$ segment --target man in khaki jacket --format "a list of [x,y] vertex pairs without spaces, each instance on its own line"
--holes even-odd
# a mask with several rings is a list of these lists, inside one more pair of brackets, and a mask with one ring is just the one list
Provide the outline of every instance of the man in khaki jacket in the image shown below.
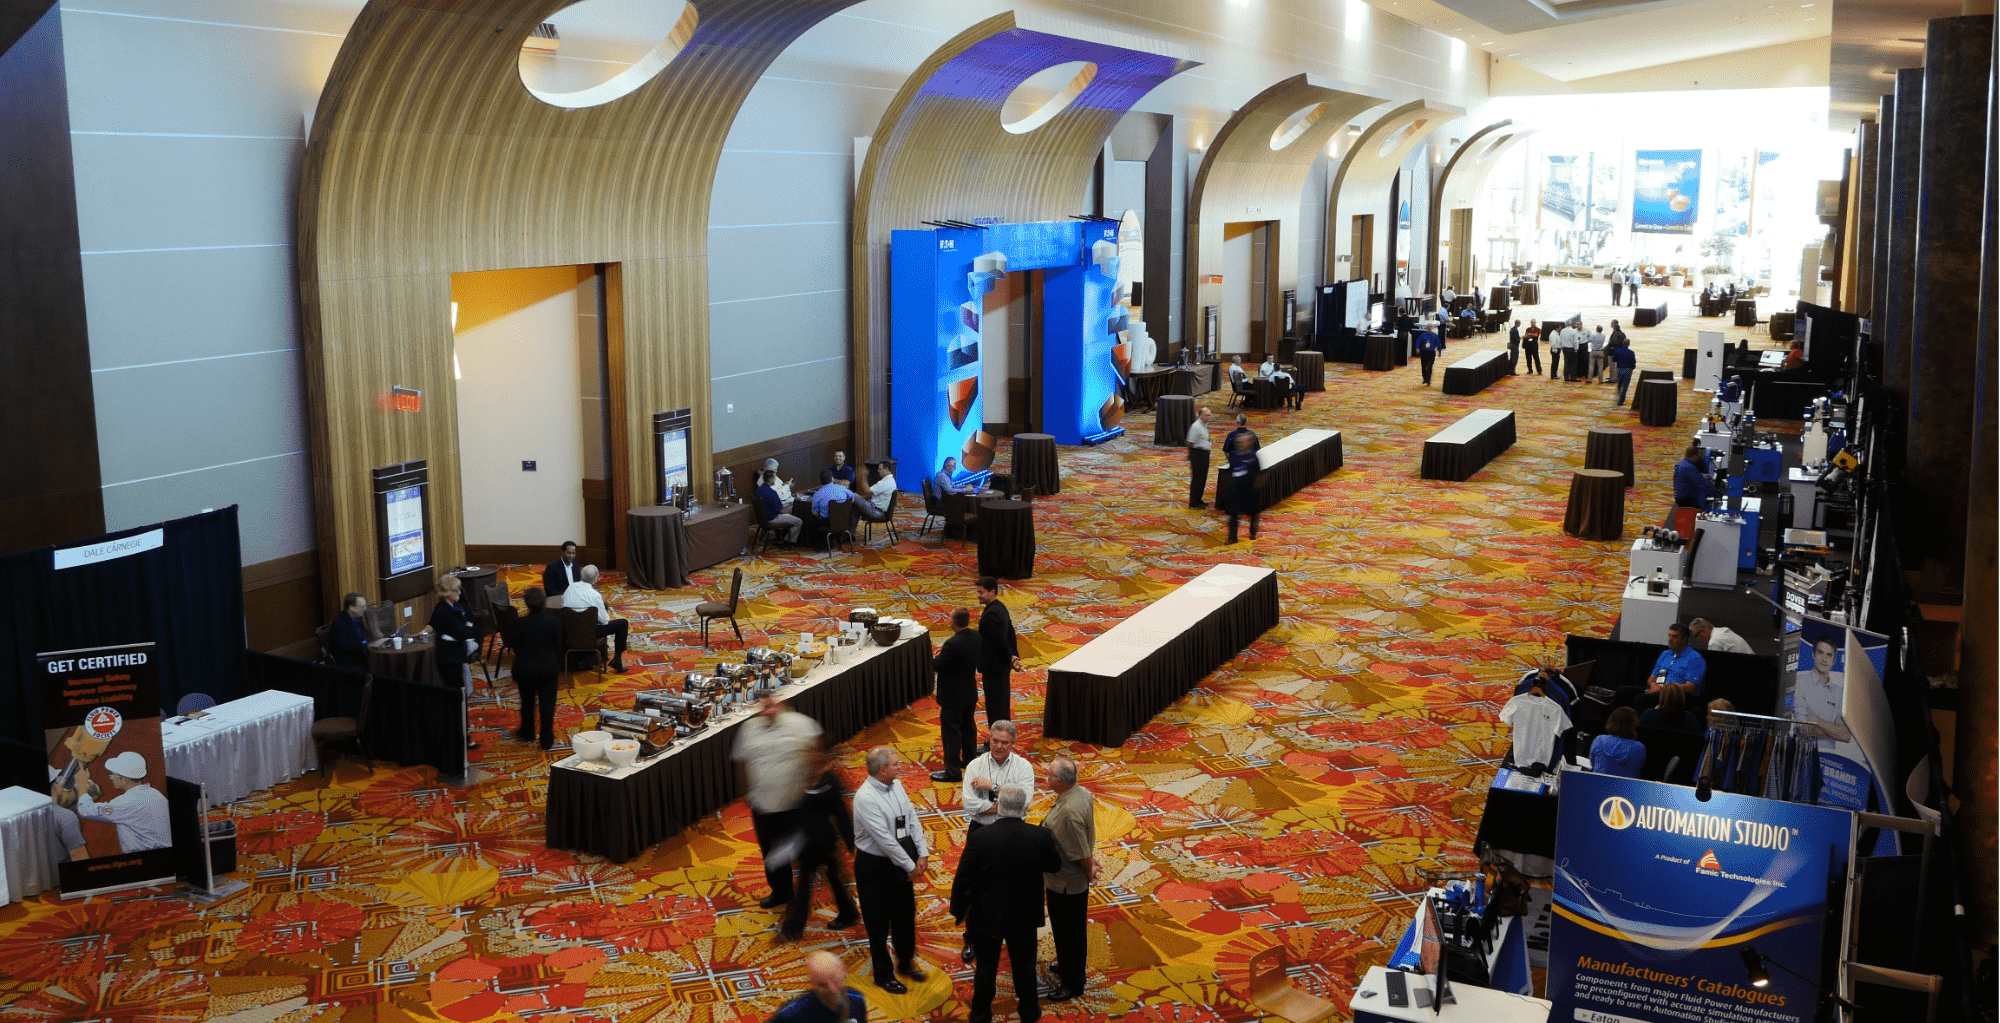
[[1041,824],[1054,833],[1063,863],[1062,871],[1044,874],[1049,922],[1055,945],[1056,959],[1053,971],[1057,983],[1047,1000],[1059,1002],[1072,1000],[1083,990],[1087,968],[1087,915],[1088,891],[1096,876],[1094,801],[1090,791],[1078,784],[1078,767],[1073,760],[1058,757],[1048,765],[1049,785],[1058,797]]

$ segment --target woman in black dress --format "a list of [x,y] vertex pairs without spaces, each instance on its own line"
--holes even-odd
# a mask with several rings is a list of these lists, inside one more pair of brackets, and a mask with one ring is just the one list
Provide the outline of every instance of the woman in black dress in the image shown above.
[[531,587],[523,596],[528,611],[512,627],[513,673],[520,700],[521,726],[512,734],[522,741],[536,741],[536,705],[540,706],[539,746],[546,751],[554,746],[554,721],[559,671],[560,628],[556,616],[546,611],[546,598],[541,587]]
[[461,686],[469,695],[472,688],[469,660],[472,652],[477,646],[478,631],[462,601],[462,584],[456,576],[444,575],[437,584],[436,601],[429,619],[429,626],[434,635],[434,657],[438,676],[441,684]]

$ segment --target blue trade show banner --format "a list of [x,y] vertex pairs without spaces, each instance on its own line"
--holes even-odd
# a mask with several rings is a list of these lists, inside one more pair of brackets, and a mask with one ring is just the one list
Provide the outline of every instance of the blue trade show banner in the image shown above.
[[1702,150],[1642,150],[1636,152],[1632,232],[1693,234],[1700,211],[1700,193]]
[[[1590,1020],[1602,1023],[1803,1023],[1815,1017],[1816,987],[1794,975],[1820,978],[1822,929],[1827,920],[1830,884],[1844,877],[1852,842],[1852,817],[1845,811],[1716,792],[1703,802],[1694,788],[1584,773],[1563,776],[1547,987],[1552,1020]],[[1755,984],[1745,960],[1756,958],[1770,979],[1762,986]]]

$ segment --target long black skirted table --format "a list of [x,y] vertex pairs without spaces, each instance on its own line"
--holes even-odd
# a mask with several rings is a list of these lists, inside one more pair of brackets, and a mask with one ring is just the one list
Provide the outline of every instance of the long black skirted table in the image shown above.
[[1668,316],[1668,304],[1663,302],[1656,305],[1635,307],[1632,314],[1632,327],[1652,327],[1664,322]]
[[1420,478],[1464,481],[1494,458],[1512,446],[1516,439],[1515,419],[1512,410],[1480,409],[1467,415],[1425,441],[1420,472]]
[[1470,355],[1445,368],[1441,392],[1450,395],[1473,395],[1508,374],[1509,362],[1505,350],[1485,350]]
[[[1341,431],[1318,429],[1303,429],[1290,434],[1281,440],[1258,450],[1260,471],[1256,485],[1259,511],[1267,510],[1312,483],[1345,465]],[[1216,492],[1220,498],[1215,505],[1218,512],[1225,511],[1230,476],[1226,461],[1217,469]]]
[[[549,848],[598,854],[614,862],[626,862],[741,795],[741,775],[730,757],[737,727],[755,711],[747,704],[698,735],[677,743],[661,756],[606,774],[564,765],[576,762],[574,756],[551,767],[547,794],[546,843]],[[821,665],[810,678],[779,690],[779,698],[820,724],[829,743],[840,743],[932,691],[931,643],[927,632],[887,648],[867,647],[860,660],[837,666]]]
[[[374,759],[393,761],[402,766],[432,765],[443,775],[455,776],[465,773],[466,701],[460,686],[431,684],[376,674],[371,687],[364,736],[367,750]],[[366,673],[247,650],[244,665],[246,687],[251,693],[274,689],[313,698],[315,721],[331,717],[359,717]]]
[[1043,730],[1047,736],[1120,747],[1128,738],[1279,621],[1280,605],[1276,571],[1267,568],[1228,564],[1212,567],[1063,658],[1048,670]]

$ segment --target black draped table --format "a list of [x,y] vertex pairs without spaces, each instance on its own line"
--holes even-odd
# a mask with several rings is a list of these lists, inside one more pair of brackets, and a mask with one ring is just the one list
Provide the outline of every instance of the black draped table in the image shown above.
[[1365,353],[1362,361],[1364,370],[1371,371],[1387,371],[1396,367],[1394,338],[1388,335],[1368,335],[1365,344]]
[[1027,501],[1011,500],[989,500],[980,504],[978,521],[979,539],[978,563],[980,574],[1009,579],[1023,579],[1032,577],[1036,550],[1036,538],[1031,506]]
[[1511,410],[1479,409],[1467,415],[1425,441],[1420,472],[1421,478],[1464,481],[1493,459],[1513,445],[1516,439],[1515,415]]
[[1370,335],[1344,334],[1315,334],[1315,345],[1325,361],[1360,364],[1365,362]]
[[636,589],[649,590],[677,589],[686,586],[689,553],[683,511],[672,505],[632,507],[628,512],[627,526],[628,584]]
[[1176,393],[1177,376],[1180,371],[1177,366],[1143,372],[1135,371],[1131,374],[1128,384],[1132,404],[1139,406],[1153,403],[1164,395]]
[[1508,374],[1509,362],[1505,350],[1484,350],[1465,357],[1445,368],[1441,392],[1450,395],[1473,395]]
[[[704,732],[679,742],[657,757],[603,773],[581,767],[575,754],[553,766],[549,773],[545,835],[548,848],[593,853],[622,864],[740,796],[742,779],[730,756],[738,726],[754,712],[754,705],[739,705],[733,712],[712,721]],[[820,723],[829,744],[843,742],[933,690],[930,636],[926,633],[886,647],[861,646],[859,659],[843,665],[820,665],[807,679],[787,685],[778,694],[790,707]]]
[[441,684],[433,655],[435,644],[430,637],[409,636],[404,638],[399,649],[392,638],[371,641],[368,646],[367,661],[369,673],[435,685]]
[[1294,375],[1295,383],[1302,391],[1315,392],[1324,391],[1324,357],[1320,352],[1309,350],[1295,351],[1293,358],[1297,367]]
[[1195,418],[1196,403],[1192,396],[1180,395],[1168,395],[1160,398],[1156,405],[1154,444],[1173,447],[1184,447],[1190,429]]
[[1671,370],[1651,369],[1643,369],[1638,372],[1637,380],[1641,382],[1652,380],[1658,380],[1672,382],[1675,378]]
[[732,504],[703,506],[682,519],[685,536],[685,569],[690,573],[722,563],[742,554],[747,544],[747,538],[754,522],[754,514],[748,502],[740,501]]
[[1622,538],[1624,511],[1624,474],[1612,469],[1585,468],[1576,471],[1572,479],[1563,527],[1565,533],[1586,540],[1610,541]]
[[[1256,485],[1259,511],[1267,510],[1305,487],[1342,467],[1344,463],[1342,436],[1338,430],[1304,429],[1290,434],[1276,443],[1261,447],[1258,451],[1260,470]],[[1216,493],[1227,496],[1230,479],[1226,462],[1217,469]],[[1226,496],[1216,503],[1217,512],[1223,512],[1227,500]]]
[[1594,428],[1589,431],[1586,441],[1585,468],[1616,470],[1621,474],[1626,488],[1635,487],[1634,451],[1631,431],[1617,428]]
[[1047,736],[1117,747],[1280,620],[1280,605],[1276,571],[1267,568],[1226,564],[1215,566],[1116,625],[1054,664],[1048,671],[1043,730]]
[[1632,314],[1632,327],[1652,327],[1664,322],[1668,316],[1668,303],[1662,302],[1656,305],[1635,307]]
[[1260,410],[1278,410],[1284,406],[1288,389],[1281,386],[1277,381],[1263,377],[1257,377],[1252,382],[1254,393],[1253,408]]
[[1676,384],[1670,380],[1642,380],[1636,386],[1634,405],[1638,412],[1641,424],[1646,426],[1663,427],[1674,425],[1677,417],[1677,403],[1678,393]]
[[[454,776],[464,774],[467,723],[463,688],[408,680],[374,673],[367,711],[364,738],[367,749],[374,759],[392,761],[402,766],[426,764],[436,767],[441,775]],[[363,689],[370,676],[366,673],[251,651],[245,653],[245,688],[255,692],[273,689],[313,698],[315,721],[331,717],[360,717]]]
[[1055,437],[1044,433],[1020,433],[1012,437],[1012,484],[1014,492],[1018,493],[1031,489],[1035,495],[1049,495],[1061,493],[1060,474]]

